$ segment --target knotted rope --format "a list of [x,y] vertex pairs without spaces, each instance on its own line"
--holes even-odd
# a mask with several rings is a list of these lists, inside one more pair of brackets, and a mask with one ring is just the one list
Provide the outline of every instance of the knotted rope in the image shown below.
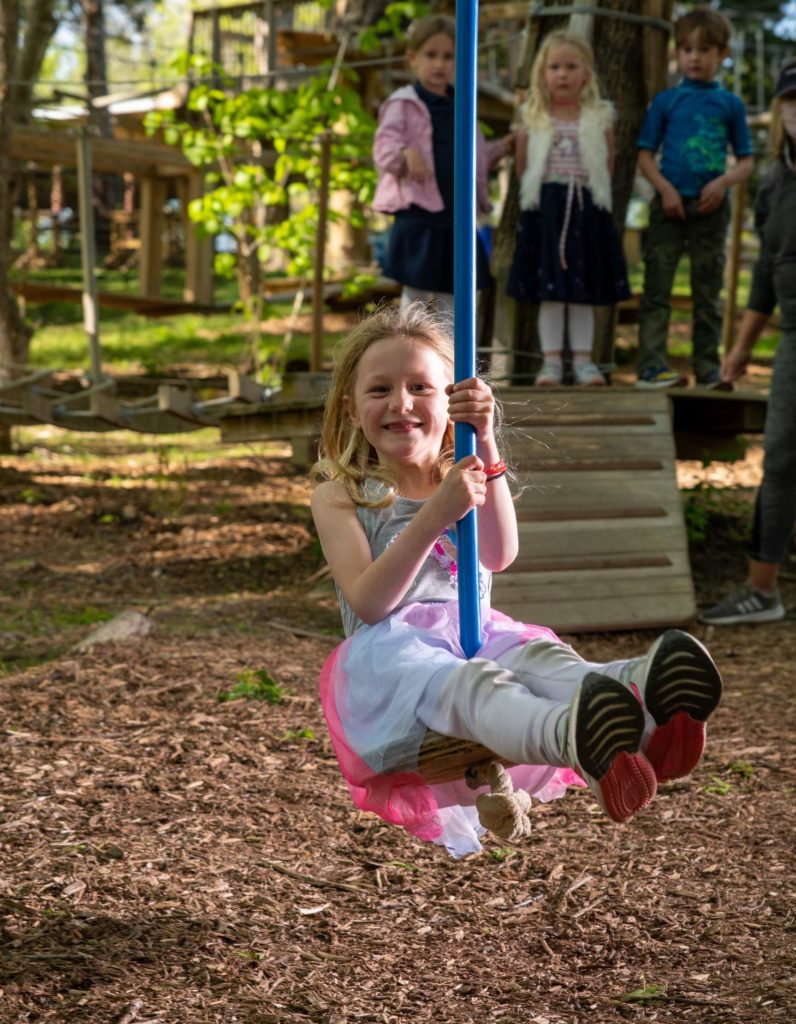
[[496,761],[484,761],[469,768],[466,774],[467,785],[473,790],[485,785],[490,785],[491,793],[477,796],[476,805],[481,825],[500,838],[509,841],[517,841],[531,834],[531,821],[529,815],[532,799],[526,790],[514,790],[510,775],[502,765]]

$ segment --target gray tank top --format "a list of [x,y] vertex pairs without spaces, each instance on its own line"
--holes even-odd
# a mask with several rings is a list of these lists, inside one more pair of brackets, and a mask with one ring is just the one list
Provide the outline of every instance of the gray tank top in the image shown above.
[[[405,605],[417,602],[442,602],[458,600],[458,573],[455,525],[448,528],[438,539],[407,592],[395,610]],[[420,500],[397,497],[392,505],[377,510],[357,505],[357,515],[368,539],[373,559],[377,558],[409,524],[424,503]],[[349,636],[366,624],[355,614],[338,587],[337,590],[345,634]],[[481,602],[488,598],[491,588],[491,572],[480,565],[479,572],[479,587]],[[380,482],[371,480],[365,485],[376,494],[383,486]]]

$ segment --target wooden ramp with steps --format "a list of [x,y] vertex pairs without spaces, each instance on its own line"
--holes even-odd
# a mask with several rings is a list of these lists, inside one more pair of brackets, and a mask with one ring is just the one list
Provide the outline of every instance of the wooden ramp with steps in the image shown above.
[[540,623],[561,631],[595,631],[683,625],[694,619],[695,601],[682,508],[675,475],[675,449],[668,396],[661,392],[569,388],[552,390],[510,388],[503,391],[506,443],[522,488],[517,504],[520,533],[520,554],[513,566],[493,579],[493,606],[522,621]]

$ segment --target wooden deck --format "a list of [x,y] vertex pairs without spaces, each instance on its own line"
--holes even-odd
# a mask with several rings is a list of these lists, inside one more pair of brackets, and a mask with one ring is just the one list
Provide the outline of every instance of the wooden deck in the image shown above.
[[[574,632],[665,626],[688,623],[696,613],[681,502],[675,475],[676,449],[689,439],[707,437],[728,444],[739,434],[763,431],[766,395],[749,392],[724,393],[695,388],[663,391],[567,388],[546,391],[529,388],[502,389],[507,453],[517,472],[520,492],[517,502],[521,547],[517,562],[494,580],[494,606],[519,619]],[[286,439],[310,462],[323,411],[323,375],[298,375],[291,393],[271,397],[255,382],[234,373],[216,398],[203,400],[176,381],[152,383],[150,394],[126,394],[121,382],[109,380],[86,390],[57,387],[46,370],[0,385],[0,420],[12,424],[50,423],[67,429],[91,431],[130,429],[147,433],[171,433],[207,427],[217,428],[223,441]]]
[[684,624],[694,618],[695,606],[682,507],[675,476],[675,448],[668,396],[659,392],[571,389],[541,392],[535,389],[511,389],[504,397],[508,445],[523,488],[516,505],[520,527],[520,556],[509,569],[494,578],[493,605],[520,620],[543,623],[564,631],[604,630]]

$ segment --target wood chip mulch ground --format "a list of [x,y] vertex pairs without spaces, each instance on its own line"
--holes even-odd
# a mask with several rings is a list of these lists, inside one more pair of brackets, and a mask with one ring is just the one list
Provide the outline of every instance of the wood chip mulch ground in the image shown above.
[[[107,449],[105,469],[90,471],[76,456],[46,447],[0,461],[0,630],[2,634],[0,794],[0,1021],[10,1024],[398,1024],[573,1024],[616,1021],[746,1024],[796,1021],[796,935],[793,812],[796,789],[796,634],[793,613],[784,624],[696,632],[707,640],[725,676],[726,696],[711,725],[707,757],[692,778],[663,786],[651,808],[623,827],[607,822],[581,790],[533,810],[534,836],[521,846],[487,838],[483,854],[458,861],[353,808],[339,776],[315,697],[318,669],[338,638],[338,614],[310,525],[307,486],[283,459],[266,455],[155,467]],[[738,530],[750,506],[753,480],[736,489],[710,491],[713,540],[693,552],[699,600],[711,600],[744,569]],[[91,629],[86,608],[106,618],[128,607],[144,612],[155,625],[149,637],[76,651]],[[568,637],[588,658],[607,660],[640,652],[653,640],[652,632]],[[271,700],[221,699],[238,685],[259,679]],[[796,582],[784,581],[783,597],[796,609]]]

